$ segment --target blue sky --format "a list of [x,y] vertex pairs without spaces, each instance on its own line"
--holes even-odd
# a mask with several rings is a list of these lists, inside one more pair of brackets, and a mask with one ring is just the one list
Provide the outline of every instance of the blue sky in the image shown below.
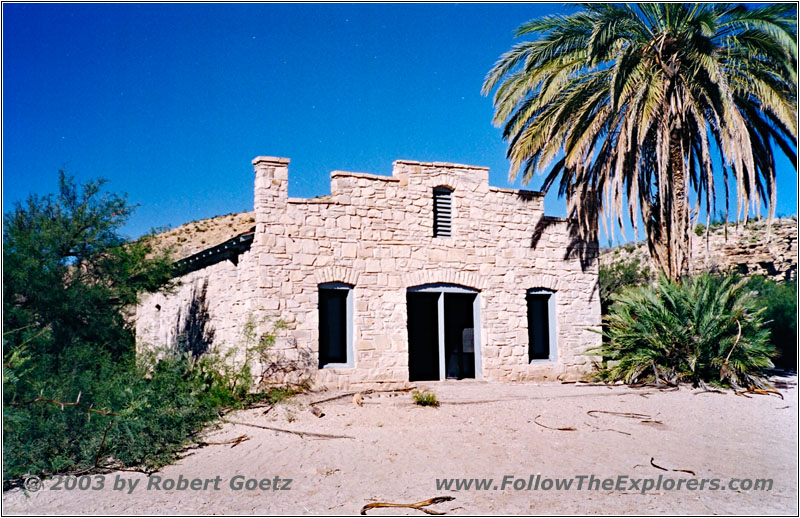
[[[336,169],[389,175],[394,159],[436,160],[490,166],[490,183],[508,187],[506,149],[499,130],[491,125],[492,100],[480,95],[481,80],[498,57],[516,42],[512,31],[523,22],[552,12],[574,12],[578,7],[560,4],[404,4],[382,5],[282,4],[192,5],[3,4],[3,211],[32,193],[53,193],[61,167],[82,181],[100,177],[109,179],[108,190],[128,193],[130,201],[141,205],[124,230],[134,238],[154,227],[175,226],[194,219],[252,209],[252,158],[260,154],[290,157],[290,196],[309,197],[329,193],[329,172]],[[781,154],[778,159],[778,214],[797,214],[797,173]],[[552,193],[545,199],[548,214],[565,215],[564,203]],[[539,188],[540,177],[528,187]]]

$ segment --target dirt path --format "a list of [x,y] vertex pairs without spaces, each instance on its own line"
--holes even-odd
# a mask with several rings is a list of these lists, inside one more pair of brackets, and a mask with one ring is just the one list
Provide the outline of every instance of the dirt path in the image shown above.
[[[44,489],[27,497],[19,490],[3,493],[6,514],[309,514],[357,514],[363,505],[374,501],[408,503],[449,495],[455,499],[429,508],[453,514],[797,514],[798,389],[793,377],[781,391],[785,399],[772,396],[747,397],[688,389],[664,392],[649,388],[461,382],[427,383],[443,403],[438,409],[414,406],[409,395],[371,394],[357,407],[350,396],[319,405],[326,415],[318,419],[304,404],[336,393],[311,394],[264,414],[262,409],[232,414],[229,419],[264,426],[353,437],[332,439],[289,434],[229,423],[207,434],[208,442],[222,442],[246,434],[250,438],[234,447],[219,445],[202,447],[158,474],[163,480],[183,478],[220,479],[215,490],[211,481],[199,490],[147,490],[147,476],[130,472],[106,475],[104,490],[52,491],[53,481],[45,481]],[[772,491],[707,489],[683,490],[651,489],[644,494],[629,487],[578,491],[576,478],[570,490],[527,490],[527,482],[539,473],[539,480],[593,475],[602,479],[626,475],[630,478],[677,479],[716,479],[727,488],[731,478],[773,479]],[[506,474],[525,481],[526,489],[514,491],[512,482],[504,490],[437,489],[437,478],[491,478],[498,487]],[[230,489],[235,476],[256,480],[292,479],[289,490]],[[406,514],[424,516],[420,510],[401,509],[370,509],[369,515]],[[125,490],[113,490],[115,477],[129,485]],[[664,471],[655,466],[695,472]],[[636,418],[612,412],[642,414]]]

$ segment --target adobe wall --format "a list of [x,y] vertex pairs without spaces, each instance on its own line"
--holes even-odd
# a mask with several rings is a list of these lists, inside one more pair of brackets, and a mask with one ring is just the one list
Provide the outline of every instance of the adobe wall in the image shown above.
[[[190,293],[189,285],[209,279],[207,299],[219,333],[214,339],[235,342],[235,323],[251,310],[286,320],[293,327],[279,347],[318,350],[318,285],[329,281],[353,284],[355,368],[323,369],[315,373],[317,382],[341,388],[374,383],[404,384],[408,379],[406,292],[411,287],[432,283],[453,283],[479,290],[483,380],[533,380],[576,379],[590,367],[583,350],[599,343],[599,335],[587,330],[600,324],[596,261],[584,272],[578,259],[564,260],[569,238],[565,221],[548,227],[533,250],[531,243],[534,230],[544,214],[541,194],[489,187],[487,168],[453,164],[397,160],[391,177],[335,171],[331,175],[331,195],[312,199],[288,199],[288,158],[260,157],[254,158],[256,232],[252,247],[237,267],[227,261],[188,275],[178,295],[157,295],[140,304],[136,330],[157,341],[170,338],[164,331]],[[547,288],[556,292],[558,362],[528,364],[526,289]],[[433,237],[432,188],[439,186],[453,188],[452,238]],[[155,300],[160,300],[159,316],[152,310]],[[150,328],[162,329],[158,335],[148,334]]]

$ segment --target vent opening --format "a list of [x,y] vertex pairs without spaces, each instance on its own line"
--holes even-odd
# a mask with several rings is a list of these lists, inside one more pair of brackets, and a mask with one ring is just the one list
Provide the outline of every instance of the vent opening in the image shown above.
[[437,187],[433,189],[434,207],[434,237],[451,237],[452,233],[452,191],[444,187]]

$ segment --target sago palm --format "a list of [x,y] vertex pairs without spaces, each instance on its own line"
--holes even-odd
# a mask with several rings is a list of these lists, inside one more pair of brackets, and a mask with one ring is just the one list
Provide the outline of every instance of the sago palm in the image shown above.
[[565,16],[549,16],[526,23],[517,30],[517,36],[538,35],[537,40],[520,43],[501,57],[484,80],[483,94],[494,92],[494,123],[504,127],[512,180],[521,172],[526,183],[537,170],[546,171],[542,191],[558,182],[560,195],[567,197],[569,215],[577,220],[582,239],[597,239],[598,219],[616,218],[621,228],[626,206],[636,234],[639,213],[644,224],[649,249],[655,263],[673,280],[689,271],[692,229],[697,222],[702,201],[708,219],[716,204],[715,155],[719,153],[724,183],[726,220],[729,195],[734,188],[737,201],[737,221],[767,205],[770,220],[775,208],[775,163],[771,149],[774,142],[796,164],[797,45],[795,5],[781,4],[754,9],[726,4],[586,4],[580,12]]
[[733,277],[720,278],[705,274],[676,283],[662,276],[655,286],[628,287],[612,297],[613,303],[605,319],[607,343],[588,352],[603,356],[608,361],[595,376],[608,380],[621,380],[627,383],[648,382],[676,384],[684,381],[699,387],[707,383],[738,388],[764,388],[766,371],[774,366],[770,360],[775,354],[762,314],[764,310],[756,299],[756,293],[746,287],[747,280],[738,280]]

